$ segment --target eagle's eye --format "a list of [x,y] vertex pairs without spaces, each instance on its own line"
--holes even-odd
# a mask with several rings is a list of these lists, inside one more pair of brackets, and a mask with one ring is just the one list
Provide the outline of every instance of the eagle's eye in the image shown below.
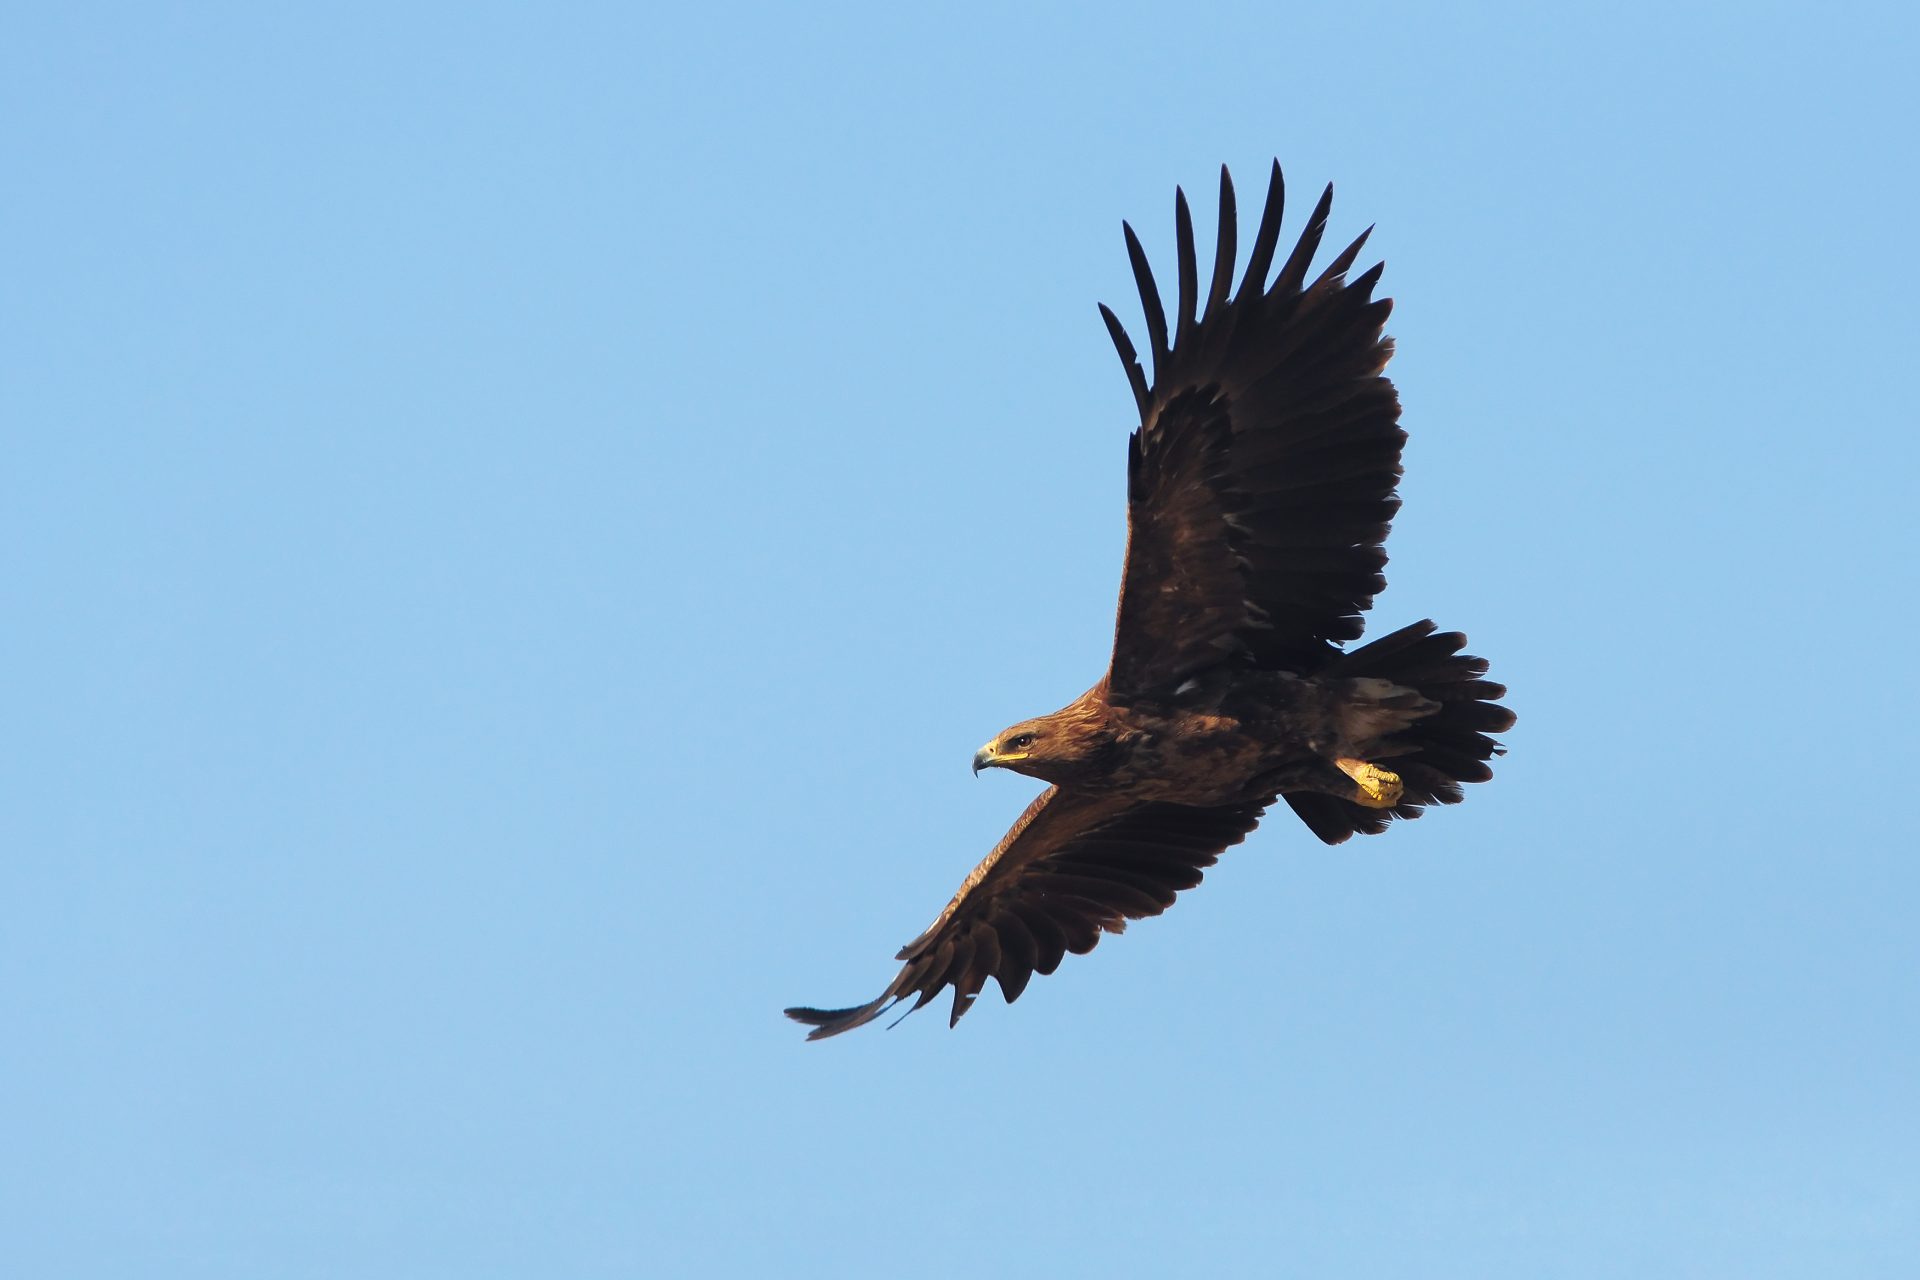
[[1024,750],[1032,745],[1035,740],[1035,735],[1028,733],[1022,733],[1009,740],[1008,746],[1014,750]]

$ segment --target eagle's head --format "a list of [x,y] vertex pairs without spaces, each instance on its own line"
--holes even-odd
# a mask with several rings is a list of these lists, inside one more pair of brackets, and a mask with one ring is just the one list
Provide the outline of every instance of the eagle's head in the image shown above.
[[973,755],[973,769],[976,774],[984,768],[1003,768],[1056,784],[1086,783],[1106,774],[1114,765],[1115,739],[1110,729],[1094,717],[1073,714],[1074,707],[1064,711],[1010,725]]

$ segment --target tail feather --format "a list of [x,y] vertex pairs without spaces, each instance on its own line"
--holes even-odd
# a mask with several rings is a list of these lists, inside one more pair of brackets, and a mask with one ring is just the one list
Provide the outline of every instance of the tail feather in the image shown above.
[[1289,793],[1283,798],[1316,835],[1328,844],[1339,844],[1355,834],[1378,834],[1393,818],[1412,819],[1430,805],[1458,803],[1463,797],[1461,784],[1486,781],[1493,776],[1487,762],[1503,750],[1490,735],[1512,728],[1516,716],[1496,701],[1507,693],[1504,686],[1486,679],[1487,661],[1461,652],[1467,638],[1460,632],[1439,632],[1430,620],[1408,626],[1334,659],[1321,674],[1342,677],[1378,677],[1418,690],[1423,697],[1439,704],[1439,709],[1398,734],[1393,752],[1372,762],[1401,776],[1405,790],[1399,803],[1390,810],[1371,809],[1333,795],[1316,793]]

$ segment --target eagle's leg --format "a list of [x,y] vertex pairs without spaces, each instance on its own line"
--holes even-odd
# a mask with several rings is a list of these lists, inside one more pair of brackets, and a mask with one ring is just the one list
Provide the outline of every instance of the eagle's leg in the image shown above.
[[1405,787],[1399,775],[1362,760],[1346,757],[1333,760],[1334,765],[1355,782],[1355,793],[1348,798],[1368,808],[1385,809],[1394,807],[1401,799]]

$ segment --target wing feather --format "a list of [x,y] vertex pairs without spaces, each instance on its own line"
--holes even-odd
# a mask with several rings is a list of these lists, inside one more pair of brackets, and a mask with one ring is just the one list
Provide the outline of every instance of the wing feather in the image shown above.
[[1231,286],[1236,253],[1237,226],[1231,177],[1227,168],[1222,165],[1219,203],[1219,225],[1217,234],[1214,270],[1203,320],[1211,318],[1218,313],[1227,300],[1227,292]]
[[1176,187],[1176,248],[1179,271],[1175,339],[1176,346],[1190,342],[1195,328],[1195,312],[1198,284],[1194,233],[1190,213],[1184,191]]
[[1147,257],[1136,234],[1130,225],[1123,222],[1123,232],[1141,303],[1147,329],[1154,376],[1157,380],[1169,364],[1168,329],[1159,293]]
[[1270,293],[1285,296],[1299,291],[1312,258],[1323,239],[1330,214],[1333,189],[1330,183],[1324,190],[1314,209],[1302,234],[1274,282]]
[[[1066,935],[1057,920],[1034,904],[1025,902],[1015,898],[1008,903],[1011,913],[1027,926],[1034,939],[1036,947],[1036,958],[1033,965],[1034,971],[1044,976],[1053,974],[1063,960],[1067,949]],[[1024,987],[1026,979],[1022,978],[1019,984]]]
[[835,1010],[788,1008],[787,1015],[812,1027],[809,1040],[832,1036],[874,1020],[899,1001],[911,999],[916,1010],[950,986],[953,990],[952,1023],[962,1017],[990,977],[997,980],[1007,1003],[1019,997],[1034,974],[1053,973],[1066,953],[1085,954],[1096,946],[1102,933],[1122,933],[1128,921],[1161,914],[1182,890],[1196,886],[1222,850],[1243,840],[1262,817],[1260,804],[1211,808],[1133,801],[1114,795],[1070,795],[1051,788],[1033,803],[998,847],[964,879],[962,887],[931,927],[901,951],[902,969],[881,995],[865,1005]]
[[1101,308],[1142,412],[1129,457],[1129,539],[1108,685],[1117,703],[1166,695],[1198,672],[1222,662],[1252,669],[1310,671],[1326,665],[1342,643],[1361,635],[1361,616],[1384,585],[1385,541],[1396,510],[1402,444],[1398,398],[1382,372],[1392,350],[1382,331],[1392,303],[1371,296],[1381,274],[1377,265],[1346,281],[1372,230],[1357,237],[1306,283],[1331,215],[1331,186],[1323,192],[1270,287],[1266,282],[1284,215],[1284,181],[1276,162],[1251,255],[1237,295],[1227,300],[1236,225],[1232,179],[1223,169],[1219,238],[1205,311],[1191,320],[1199,289],[1190,213],[1183,193],[1175,197],[1180,306],[1173,345],[1150,266],[1130,225],[1125,237],[1153,353],[1150,384],[1119,319]]
[[1242,301],[1250,295],[1263,295],[1266,291],[1266,280],[1277,244],[1284,213],[1284,178],[1276,158],[1271,169],[1268,195],[1247,268],[1242,280],[1239,296]]
[[1139,362],[1137,353],[1123,326],[1113,311],[1104,304],[1099,304],[1099,309],[1125,369],[1139,410],[1143,415],[1147,412],[1150,392],[1146,376]]

